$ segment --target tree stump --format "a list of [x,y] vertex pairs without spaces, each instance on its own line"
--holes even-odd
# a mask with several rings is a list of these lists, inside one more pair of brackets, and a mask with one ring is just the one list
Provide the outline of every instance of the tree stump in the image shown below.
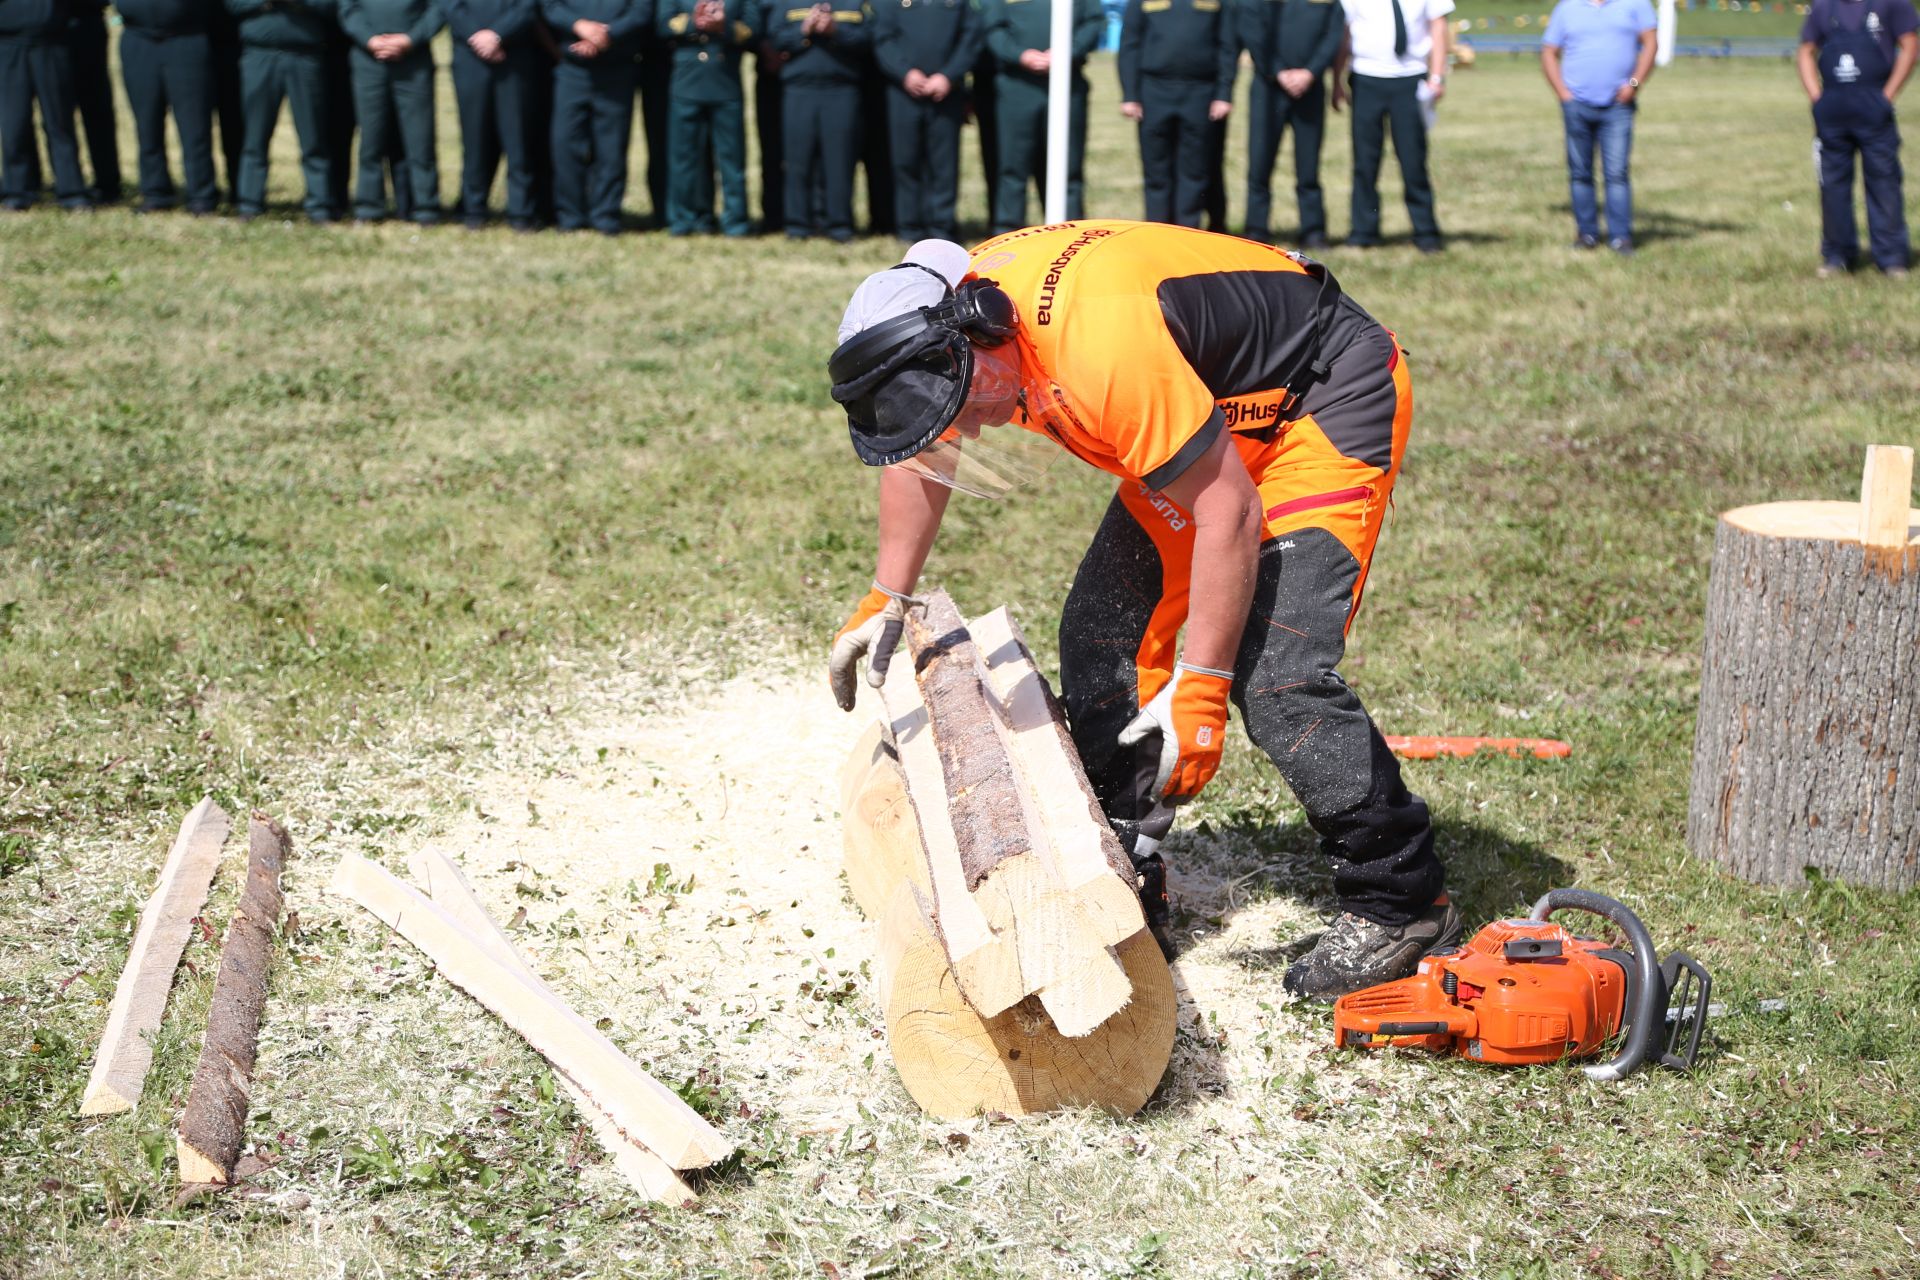
[[1717,528],[1708,605],[1687,835],[1690,850],[1750,882],[1799,882],[1808,868],[1852,883],[1898,890],[1920,884],[1920,513],[1909,510],[1912,450],[1878,447],[1870,453],[1862,502],[1780,502],[1725,512]]

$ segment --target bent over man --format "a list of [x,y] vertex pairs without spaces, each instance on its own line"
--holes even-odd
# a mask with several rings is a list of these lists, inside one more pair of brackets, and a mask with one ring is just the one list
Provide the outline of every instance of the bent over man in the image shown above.
[[1247,730],[1300,800],[1331,862],[1342,915],[1284,978],[1289,992],[1322,1000],[1412,971],[1420,955],[1457,938],[1461,920],[1446,898],[1426,804],[1409,792],[1381,736],[1337,669],[1412,423],[1411,378],[1395,338],[1349,298],[1320,264],[1245,240],[1157,224],[1092,221],[1014,231],[967,252],[948,242],[922,242],[901,265],[868,277],[849,304],[829,370],[858,455],[882,473],[875,586],[836,638],[830,664],[837,699],[851,709],[857,660],[869,655],[869,684],[882,678],[898,628],[954,487],[990,494],[1019,474],[1018,454],[1041,437],[1120,481],[1064,604],[1061,684],[1075,742],[1105,812],[1133,856],[1149,921],[1163,938],[1168,916],[1158,845],[1178,804],[1200,793],[1220,764],[1230,699]]

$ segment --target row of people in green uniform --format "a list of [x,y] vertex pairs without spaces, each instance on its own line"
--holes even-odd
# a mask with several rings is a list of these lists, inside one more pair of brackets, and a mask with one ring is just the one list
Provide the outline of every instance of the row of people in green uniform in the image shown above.
[[[120,0],[123,76],[139,139],[140,188],[146,206],[211,211],[220,197],[213,166],[216,117],[237,213],[251,218],[264,208],[269,143],[284,100],[293,116],[310,218],[382,218],[391,208],[422,223],[439,218],[432,37],[447,27],[464,151],[458,209],[477,221],[503,158],[509,223],[618,231],[636,93],[646,107],[652,195],[672,232],[748,233],[742,58],[756,54],[765,215],[792,236],[851,237],[853,169],[864,160],[876,219],[905,238],[956,237],[961,129],[970,112],[979,119],[995,232],[1026,224],[1033,190],[1044,184],[1050,6],[1043,0],[304,0]],[[1294,128],[1304,228],[1319,228],[1317,161],[1324,72],[1340,42],[1339,0],[1128,0],[1119,62],[1125,111],[1140,122],[1148,218],[1198,225],[1203,212],[1221,225],[1224,116],[1242,46],[1255,62],[1249,230],[1267,229],[1267,182],[1282,128]],[[42,186],[29,125],[38,96],[58,201],[69,206],[119,198],[105,29],[99,0],[0,0],[0,200],[20,207]],[[1099,0],[1074,0],[1067,212],[1084,216],[1085,64],[1105,26]],[[171,113],[180,139],[184,186],[168,174],[163,129]],[[96,180],[81,177],[75,113],[80,113]],[[1307,67],[1312,86],[1282,91],[1274,72]],[[358,181],[347,195],[347,142],[358,125]]]

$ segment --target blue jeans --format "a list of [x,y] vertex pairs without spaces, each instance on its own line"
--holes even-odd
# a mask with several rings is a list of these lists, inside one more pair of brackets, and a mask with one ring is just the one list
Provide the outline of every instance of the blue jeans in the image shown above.
[[1576,99],[1563,104],[1571,201],[1579,235],[1599,238],[1593,153],[1597,142],[1604,173],[1606,216],[1609,240],[1632,241],[1631,190],[1629,164],[1635,108],[1633,104],[1590,105]]

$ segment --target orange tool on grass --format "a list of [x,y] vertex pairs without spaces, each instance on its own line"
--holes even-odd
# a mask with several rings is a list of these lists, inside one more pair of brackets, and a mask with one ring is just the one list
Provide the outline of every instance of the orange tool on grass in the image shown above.
[[1485,751],[1497,752],[1516,757],[1527,755],[1543,759],[1560,759],[1570,756],[1570,744],[1559,740],[1470,736],[1429,736],[1385,735],[1385,740],[1392,753],[1404,758],[1428,760],[1446,757],[1466,757]]

